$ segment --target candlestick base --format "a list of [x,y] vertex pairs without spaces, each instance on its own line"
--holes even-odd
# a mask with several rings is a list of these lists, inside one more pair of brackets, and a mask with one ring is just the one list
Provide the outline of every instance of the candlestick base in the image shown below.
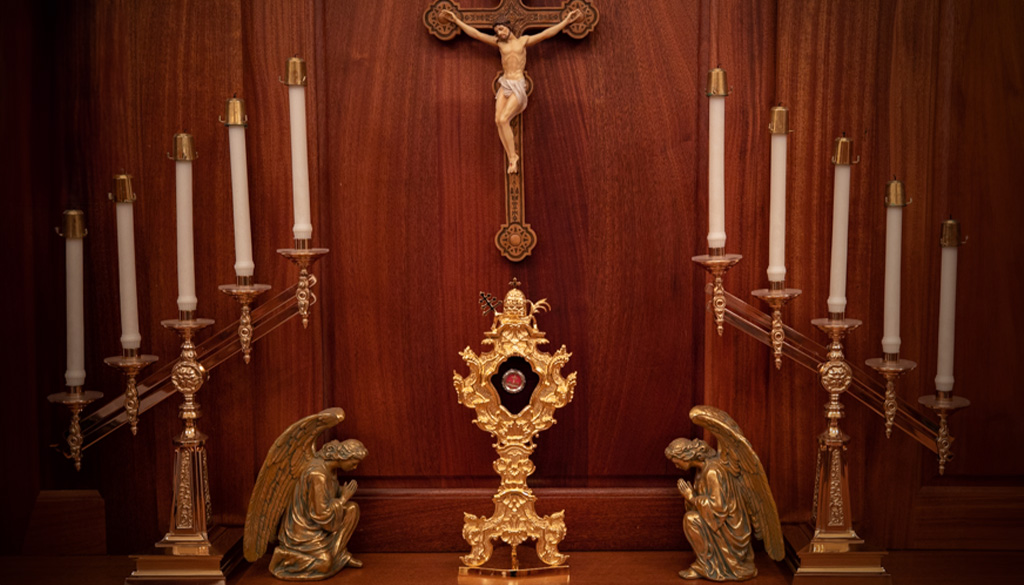
[[859,543],[851,543],[848,550],[841,552],[825,552],[812,550],[810,544],[797,553],[801,564],[794,575],[792,582],[796,585],[832,585],[839,583],[846,585],[887,585],[892,583],[891,575],[887,573],[882,564],[882,559],[888,553],[884,551],[864,550]]
[[253,332],[250,305],[258,296],[271,289],[271,285],[261,284],[225,284],[218,287],[220,291],[235,298],[241,307],[241,313],[238,328],[238,336],[242,351],[244,363],[250,363]]
[[120,370],[126,379],[126,389],[124,395],[124,404],[131,432],[133,436],[137,435],[137,431],[139,408],[139,403],[136,380],[138,373],[151,364],[156,362],[159,358],[154,355],[123,355],[105,358],[104,363],[111,367]]
[[771,340],[776,369],[781,370],[785,333],[783,325],[781,310],[787,303],[801,294],[803,290],[788,288],[783,287],[754,290],[751,294],[767,303],[772,310]]
[[726,307],[725,291],[723,283],[723,276],[728,270],[742,259],[742,255],[736,254],[716,254],[695,255],[691,260],[699,264],[713,276],[712,306],[718,335],[722,337],[724,330],[724,319]]
[[81,454],[83,441],[80,424],[80,413],[87,405],[101,398],[103,394],[97,391],[85,391],[80,387],[69,387],[68,391],[48,395],[47,400],[52,403],[61,403],[68,407],[72,415],[67,436],[69,451],[68,458],[73,459],[76,471],[81,471]]
[[919,403],[937,412],[940,420],[940,424],[936,438],[936,443],[938,450],[939,473],[944,476],[945,464],[954,457],[950,446],[955,439],[949,433],[947,416],[950,414],[971,404],[967,398],[956,396],[926,395],[919,398]]
[[309,288],[316,284],[316,278],[309,271],[309,267],[330,251],[325,248],[296,248],[277,249],[277,252],[288,259],[299,267],[300,271],[296,295],[298,309],[304,328],[308,328],[309,314],[310,307],[316,302],[316,297]]
[[130,557],[135,561],[135,568],[129,577],[125,578],[125,585],[225,585],[226,579],[221,567],[223,555],[218,553],[189,555],[185,554],[176,554],[168,550],[157,549],[154,554],[138,555]]
[[903,375],[916,367],[917,363],[910,360],[900,359],[873,358],[865,361],[866,365],[876,370],[886,379],[886,391],[883,409],[885,421],[886,437],[890,439],[898,408],[898,403],[895,390],[896,381]]

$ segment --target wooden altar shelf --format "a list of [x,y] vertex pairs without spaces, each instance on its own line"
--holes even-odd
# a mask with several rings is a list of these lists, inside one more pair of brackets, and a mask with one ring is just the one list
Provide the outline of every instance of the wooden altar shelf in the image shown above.
[[[961,585],[1017,582],[1022,553],[1017,551],[891,551],[886,558],[886,568],[898,585]],[[676,572],[692,561],[692,553],[667,551],[621,552],[569,552],[572,583],[579,585],[618,585],[630,583],[649,585],[678,585],[683,582]],[[121,585],[134,566],[127,556],[23,557],[0,557],[4,572],[0,583],[44,585]],[[365,565],[362,569],[347,569],[332,579],[318,583],[337,585],[408,585],[454,585],[457,581],[458,554],[454,553],[356,553]],[[252,565],[242,566],[229,577],[227,585],[281,585],[266,571],[270,556]],[[744,582],[754,585],[789,584],[793,576],[783,565],[774,563],[760,552],[757,561],[759,575],[755,580]]]

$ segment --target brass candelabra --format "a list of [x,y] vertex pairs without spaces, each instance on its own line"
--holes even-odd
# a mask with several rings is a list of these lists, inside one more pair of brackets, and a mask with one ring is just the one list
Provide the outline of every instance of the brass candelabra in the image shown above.
[[812,324],[828,335],[831,341],[828,347],[827,361],[820,364],[818,369],[821,386],[829,393],[829,400],[824,407],[828,426],[818,438],[819,447],[817,460],[815,501],[812,514],[816,525],[814,539],[811,544],[812,552],[847,552],[851,543],[861,543],[853,530],[850,509],[848,476],[845,455],[850,437],[840,429],[840,420],[845,417],[844,406],[841,401],[842,394],[848,390],[852,381],[852,369],[845,359],[842,345],[848,333],[860,326],[863,322],[853,319],[846,319],[844,314],[837,314],[828,318],[812,320]]
[[309,271],[312,265],[329,252],[327,248],[311,248],[311,239],[296,239],[294,248],[277,249],[277,252],[296,265],[300,270],[296,295],[297,304],[304,328],[308,327],[310,308],[316,301],[316,297],[309,288],[316,283],[316,277]]

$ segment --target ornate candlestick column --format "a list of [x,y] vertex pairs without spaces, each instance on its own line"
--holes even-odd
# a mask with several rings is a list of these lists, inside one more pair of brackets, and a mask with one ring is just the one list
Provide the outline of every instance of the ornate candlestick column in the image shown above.
[[178,333],[182,341],[180,358],[172,370],[172,382],[175,388],[184,397],[179,409],[179,417],[184,423],[184,429],[173,441],[175,445],[175,493],[172,504],[170,530],[156,546],[170,547],[175,555],[209,555],[209,542],[207,532],[207,520],[211,514],[205,444],[207,436],[197,429],[196,420],[202,415],[195,397],[205,379],[206,371],[198,360],[193,337],[197,331],[213,324],[213,319],[195,319],[193,312],[182,312],[179,319],[162,321],[161,325]]
[[183,395],[183,401],[179,408],[179,417],[184,423],[184,430],[172,440],[175,446],[174,487],[169,531],[156,545],[158,554],[133,556],[137,568],[126,580],[126,585],[148,585],[156,582],[171,583],[194,582],[206,585],[224,585],[225,578],[220,565],[223,554],[212,548],[208,533],[208,522],[212,513],[208,477],[207,458],[205,448],[206,435],[199,431],[195,423],[201,415],[195,396],[204,382],[206,371],[198,359],[193,337],[197,331],[213,324],[213,319],[195,319],[193,311],[179,311],[179,319],[163,320],[161,325],[178,333],[182,341],[180,358],[173,368],[171,376],[175,389]]
[[816,527],[812,548],[815,552],[847,552],[850,544],[862,542],[853,531],[850,508],[848,480],[845,453],[850,437],[840,429],[839,421],[846,416],[840,397],[849,387],[852,380],[852,369],[845,359],[843,352],[843,341],[848,332],[860,326],[862,321],[844,318],[837,319],[816,319],[811,323],[827,334],[831,340],[828,348],[827,361],[819,365],[820,383],[829,395],[824,412],[829,425],[818,438],[819,445],[816,483],[818,487],[814,507]]
[[845,416],[841,396],[851,385],[853,372],[843,353],[843,341],[848,333],[861,325],[861,321],[846,318],[844,313],[830,313],[829,318],[815,319],[811,323],[827,334],[831,340],[828,348],[827,361],[819,365],[820,383],[830,396],[824,411],[829,425],[818,438],[819,444],[815,482],[816,486],[812,520],[815,524],[814,536],[808,545],[798,553],[801,563],[793,582],[804,584],[833,583],[836,578],[856,576],[864,579],[875,578],[884,584],[892,581],[881,564],[881,557],[886,553],[879,551],[863,551],[858,548],[863,542],[853,530],[847,461],[845,457],[850,437],[840,429],[839,421]]

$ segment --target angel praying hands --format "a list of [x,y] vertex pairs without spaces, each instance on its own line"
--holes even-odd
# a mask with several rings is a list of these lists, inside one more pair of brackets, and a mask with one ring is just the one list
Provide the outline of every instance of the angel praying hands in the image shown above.
[[685,579],[705,579],[718,581],[751,579],[757,575],[751,543],[752,536],[763,539],[769,556],[776,561],[784,557],[784,546],[778,514],[765,473],[755,452],[735,421],[725,412],[711,406],[697,406],[690,410],[690,419],[714,434],[718,440],[718,453],[701,439],[677,438],[665,449],[665,456],[682,470],[696,469],[696,475],[692,484],[680,478],[677,485],[686,503],[683,531],[696,556],[696,561],[678,574]]
[[346,548],[360,518],[359,506],[350,500],[358,488],[355,480],[339,485],[335,472],[353,470],[368,452],[359,440],[331,441],[314,451],[313,444],[317,436],[343,419],[345,413],[339,408],[331,408],[296,422],[280,435],[269,451],[259,475],[251,497],[245,523],[244,542],[245,559],[253,562],[262,556],[277,530],[277,543],[269,568],[275,577],[285,580],[316,580],[329,578],[347,566],[361,567],[362,563],[353,557]]
[[508,162],[507,173],[518,173],[519,156],[516,151],[514,136],[510,122],[527,107],[527,83],[525,78],[526,56],[526,48],[554,36],[582,16],[579,10],[573,10],[560,22],[536,34],[516,37],[507,23],[497,23],[493,25],[494,35],[486,34],[460,20],[452,10],[443,10],[442,15],[450,20],[472,38],[499,49],[503,72],[498,81],[500,87],[495,96],[495,121],[500,139],[504,148]]

